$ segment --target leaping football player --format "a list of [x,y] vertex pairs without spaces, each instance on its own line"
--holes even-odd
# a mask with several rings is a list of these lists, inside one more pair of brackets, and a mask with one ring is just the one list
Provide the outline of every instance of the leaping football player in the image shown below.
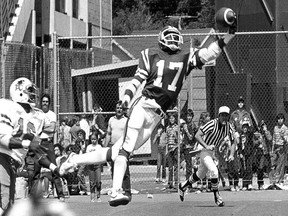
[[[181,49],[181,44],[183,44],[183,38],[180,32],[177,28],[170,26],[165,27],[160,31],[158,40],[159,48],[148,48],[142,51],[137,70],[134,77],[129,84],[122,99],[124,107],[130,105],[130,114],[125,133],[122,138],[117,141],[112,148],[103,148],[99,151],[78,155],[73,154],[68,159],[60,168],[60,174],[64,174],[76,165],[97,163],[114,160],[114,165],[113,186],[110,194],[111,198],[109,204],[113,206],[125,205],[129,203],[129,197],[122,194],[121,187],[129,156],[131,152],[139,148],[150,138],[153,131],[160,121],[165,115],[165,113],[177,99],[179,93],[185,79],[193,69],[202,68],[205,63],[215,59],[219,56],[222,50],[234,36],[236,25],[230,25],[228,33],[216,38],[214,42],[205,47],[199,49],[193,48],[186,51]],[[136,92],[144,81],[146,82],[140,97],[135,100],[132,105],[130,103]]]

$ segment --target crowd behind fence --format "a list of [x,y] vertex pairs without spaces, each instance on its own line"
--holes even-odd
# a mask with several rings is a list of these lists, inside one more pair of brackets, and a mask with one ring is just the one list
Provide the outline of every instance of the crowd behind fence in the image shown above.
[[[197,72],[197,77],[192,73],[184,86],[183,92],[174,107],[177,114],[177,133],[182,134],[185,119],[183,115],[188,109],[192,109],[194,113],[193,123],[198,127],[201,113],[209,112],[212,119],[217,117],[217,108],[222,105],[227,105],[234,111],[237,107],[237,101],[240,96],[244,96],[246,108],[251,115],[251,122],[248,129],[249,135],[240,133],[240,142],[237,153],[237,163],[231,167],[226,160],[229,144],[225,144],[217,151],[220,155],[219,168],[225,179],[232,180],[228,183],[233,185],[237,178],[249,183],[241,184],[248,188],[251,182],[251,176],[260,176],[268,178],[270,183],[283,183],[285,174],[287,174],[287,138],[286,129],[279,134],[275,130],[277,114],[282,113],[287,116],[287,87],[288,80],[287,69],[288,63],[287,58],[288,44],[285,36],[288,32],[242,32],[237,34],[233,40],[225,49],[216,63]],[[120,99],[128,82],[133,76],[137,66],[137,60],[142,49],[157,47],[157,35],[142,35],[111,37],[79,37],[63,38],[54,35],[53,49],[45,47],[38,47],[26,44],[1,41],[1,96],[9,99],[9,86],[15,78],[24,76],[34,81],[40,89],[40,93],[49,93],[52,97],[53,109],[57,111],[58,120],[57,141],[59,141],[61,124],[65,119],[67,126],[72,119],[83,116],[89,120],[94,115],[92,106],[96,103],[100,105],[107,124],[109,118],[114,115],[115,103]],[[145,179],[150,182],[155,180],[156,174],[157,148],[152,144],[157,131],[156,130],[145,148],[134,155],[135,164],[145,164],[150,171],[151,163],[155,172],[144,172],[135,173],[135,182],[143,180],[138,176],[145,174]],[[206,40],[210,40],[216,36],[214,34],[184,34],[184,50],[197,46]],[[183,153],[182,143],[178,137],[176,142],[178,147],[176,157],[177,161],[178,179],[185,178],[186,160]],[[268,130],[271,134],[272,140],[267,138],[260,123],[263,119]],[[192,171],[197,170],[197,156],[192,158]],[[279,137],[284,140],[281,147],[274,149],[276,141]],[[166,161],[167,173],[165,183],[168,183],[169,167]],[[250,150],[244,151],[245,141]],[[167,128],[167,118],[163,123],[164,128]],[[263,142],[266,138],[265,149]],[[141,159],[137,154],[145,157]],[[98,43],[100,39],[103,43]]]

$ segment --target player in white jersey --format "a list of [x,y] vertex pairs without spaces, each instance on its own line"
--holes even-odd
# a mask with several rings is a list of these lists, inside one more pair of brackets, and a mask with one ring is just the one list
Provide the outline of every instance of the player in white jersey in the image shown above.
[[49,161],[45,156],[43,147],[39,145],[42,140],[37,136],[41,133],[44,123],[44,113],[40,110],[35,108],[37,97],[37,88],[28,78],[18,78],[10,85],[10,95],[12,100],[4,99],[0,99],[0,179],[0,215],[13,204],[15,191],[15,174],[17,169],[24,163],[24,159],[28,150],[33,152],[35,160],[54,171],[56,166]]
[[60,174],[65,172],[75,165],[95,163],[114,160],[114,165],[113,186],[111,192],[111,199],[109,203],[112,206],[125,205],[129,203],[130,198],[122,194],[122,185],[124,174],[128,165],[127,164],[131,152],[139,148],[150,138],[153,131],[164,116],[166,111],[175,103],[182,86],[185,79],[193,69],[200,68],[206,63],[217,58],[220,54],[223,48],[234,36],[231,31],[220,38],[215,38],[215,41],[200,49],[192,48],[188,50],[180,49],[183,42],[183,38],[180,32],[177,28],[168,25],[159,32],[159,48],[149,48],[142,51],[137,70],[134,77],[125,91],[125,94],[122,101],[124,105],[128,105],[143,82],[146,81],[141,97],[135,100],[130,109],[130,114],[124,136],[117,141],[111,149],[103,148],[99,151],[80,155],[71,155],[67,162],[62,164],[60,168]]

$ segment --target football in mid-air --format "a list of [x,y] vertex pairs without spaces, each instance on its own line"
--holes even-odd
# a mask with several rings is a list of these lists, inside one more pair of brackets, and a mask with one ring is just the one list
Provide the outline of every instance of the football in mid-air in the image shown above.
[[236,20],[236,14],[232,9],[225,7],[221,7],[217,12],[215,16],[215,21],[217,25],[217,26],[222,27],[228,27],[233,25],[233,24]]

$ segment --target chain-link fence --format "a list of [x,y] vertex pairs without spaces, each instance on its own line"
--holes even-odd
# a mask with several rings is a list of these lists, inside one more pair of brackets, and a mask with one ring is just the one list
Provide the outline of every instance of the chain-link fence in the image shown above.
[[[158,47],[157,35],[142,35],[103,37],[58,37],[54,34],[53,41],[53,49],[22,44],[2,42],[1,47],[1,96],[9,98],[9,85],[17,77],[24,76],[31,79],[39,86],[41,91],[50,93],[53,99],[53,107],[58,117],[58,124],[62,119],[71,120],[84,115],[90,122],[94,115],[93,106],[99,104],[107,126],[109,118],[115,114],[116,101],[120,100],[127,83],[131,80],[138,65],[138,59],[142,50],[146,48]],[[187,77],[175,107],[179,117],[188,109],[192,109],[194,113],[193,121],[198,126],[199,118],[201,113],[208,111],[212,118],[216,118],[218,106],[225,105],[230,107],[232,111],[236,110],[238,98],[242,96],[245,101],[245,108],[251,115],[251,131],[255,132],[258,128],[258,122],[265,121],[272,135],[277,113],[282,113],[286,116],[288,109],[288,101],[287,86],[288,76],[286,71],[288,47],[287,32],[239,32],[223,51],[220,57],[210,65],[200,70],[195,70]],[[156,176],[157,146],[153,145],[152,141],[155,135],[156,130],[150,140],[140,149],[135,152],[131,163],[133,167],[132,183],[141,185],[153,182]],[[248,180],[261,169],[262,175],[268,177],[273,167],[270,156],[268,167],[263,167],[258,163],[262,157],[260,153],[263,149],[252,139],[253,149],[250,155]],[[188,51],[191,47],[204,46],[215,38],[213,31],[208,30],[204,33],[184,34],[183,50]],[[178,166],[180,179],[185,179],[185,161],[179,152],[178,157]],[[227,163],[224,159],[224,164],[221,164],[221,173],[228,179]],[[110,181],[110,174],[106,173],[105,178]],[[287,159],[283,158],[284,163],[285,168]],[[239,163],[239,174],[241,170],[241,163]],[[269,141],[269,146],[271,147],[273,141]],[[246,179],[242,172],[241,178]],[[168,168],[166,168],[167,175],[168,179]]]

